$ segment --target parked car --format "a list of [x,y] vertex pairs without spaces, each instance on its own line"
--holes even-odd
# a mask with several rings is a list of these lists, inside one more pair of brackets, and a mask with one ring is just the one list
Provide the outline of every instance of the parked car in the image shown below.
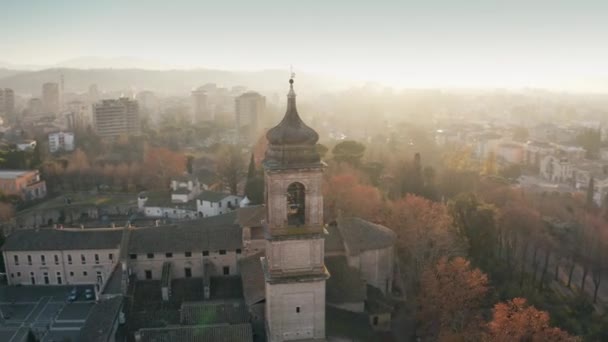
[[72,302],[76,300],[78,295],[77,288],[73,288],[70,292],[68,296],[68,301]]
[[85,291],[85,297],[87,300],[91,300],[95,297],[92,289],[88,288]]

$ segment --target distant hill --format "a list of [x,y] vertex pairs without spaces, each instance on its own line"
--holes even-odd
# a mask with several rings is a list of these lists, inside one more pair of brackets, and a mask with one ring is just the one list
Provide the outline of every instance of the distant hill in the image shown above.
[[[220,86],[230,87],[240,85],[263,92],[285,91],[289,72],[285,70],[241,71],[231,71],[204,69],[190,70],[154,70],[132,69],[90,69],[55,68],[36,71],[17,71],[7,70],[0,74],[0,87],[12,87],[16,92],[26,94],[40,94],[41,85],[46,82],[59,82],[60,75],[64,75],[66,92],[85,92],[91,84],[97,84],[100,90],[109,91],[117,91],[129,89],[139,90],[149,90],[167,94],[185,94],[195,88],[207,83],[216,83]],[[298,73],[297,84],[299,89],[306,89],[306,93],[346,87],[352,83],[343,80],[306,73]]]
[[14,75],[19,73],[21,72],[17,70],[13,70],[4,68],[0,68],[0,79]]

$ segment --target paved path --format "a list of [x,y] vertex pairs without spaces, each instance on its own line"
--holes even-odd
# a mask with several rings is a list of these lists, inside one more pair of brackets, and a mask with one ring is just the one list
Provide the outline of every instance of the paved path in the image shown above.
[[39,316],[50,301],[52,297],[42,297],[41,299],[31,312],[26,319],[24,323],[27,325],[31,325],[32,323],[36,322]]

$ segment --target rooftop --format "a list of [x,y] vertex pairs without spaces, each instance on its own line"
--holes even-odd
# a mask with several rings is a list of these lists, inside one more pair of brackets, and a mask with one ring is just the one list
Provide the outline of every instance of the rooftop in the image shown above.
[[203,191],[198,197],[197,195],[197,199],[204,201],[214,202],[218,202],[229,196],[231,196],[231,194],[219,192],[209,191]]
[[264,205],[258,205],[252,206],[237,209],[237,214],[238,224],[242,227],[258,227],[262,226],[262,222],[266,217],[266,209]]
[[327,299],[328,303],[354,303],[352,302],[362,303],[366,298],[366,283],[363,279],[361,273],[358,269],[349,266],[345,256],[335,256],[325,258],[325,264],[331,276],[327,281]]
[[162,253],[171,251],[178,252],[184,251],[197,252],[205,250],[214,251],[222,249],[225,250],[233,250],[242,248],[242,228],[235,223],[236,219],[236,212],[230,213],[197,220],[190,221],[171,226],[143,228],[134,228],[131,232],[129,244],[129,253],[151,253],[160,252]]
[[201,326],[180,326],[161,328],[152,328],[142,329],[138,332],[141,336],[141,341],[152,342],[207,342],[211,341],[216,342],[252,342],[253,338],[252,329],[250,324],[238,324],[234,325],[223,325]]
[[202,325],[225,324],[235,324],[246,323],[250,320],[247,306],[240,300],[218,300],[216,301],[194,302],[184,302],[181,307],[181,324],[186,325]]
[[121,309],[123,301],[123,296],[117,296],[110,299],[102,301],[95,305],[92,309],[84,325],[80,330],[79,341],[96,342],[105,342],[113,339],[110,335],[112,331]]
[[386,227],[366,221],[360,218],[352,217],[348,217],[346,218],[339,218],[337,221],[337,226],[340,233],[344,240],[347,250],[350,255],[357,255],[364,251],[369,250],[381,249],[393,246],[396,236],[396,235],[393,231]]
[[106,228],[104,229],[88,229],[84,230],[78,229],[61,229],[17,230],[8,236],[2,250],[7,251],[62,250],[114,249],[118,249],[121,243],[122,229],[114,229]]
[[239,260],[239,270],[240,268],[244,296],[246,304],[250,306],[256,303],[262,302],[265,298],[265,279],[260,258],[265,255],[263,251]]
[[14,179],[24,175],[30,172],[38,172],[35,170],[0,170],[0,179]]

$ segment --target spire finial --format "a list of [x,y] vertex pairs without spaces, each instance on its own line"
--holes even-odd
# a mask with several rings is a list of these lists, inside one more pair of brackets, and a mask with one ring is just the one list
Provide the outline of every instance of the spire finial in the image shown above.
[[295,93],[293,89],[293,85],[295,76],[295,74],[293,71],[293,66],[290,66],[290,77],[289,81],[290,85],[290,89],[288,95],[289,98],[295,98]]

